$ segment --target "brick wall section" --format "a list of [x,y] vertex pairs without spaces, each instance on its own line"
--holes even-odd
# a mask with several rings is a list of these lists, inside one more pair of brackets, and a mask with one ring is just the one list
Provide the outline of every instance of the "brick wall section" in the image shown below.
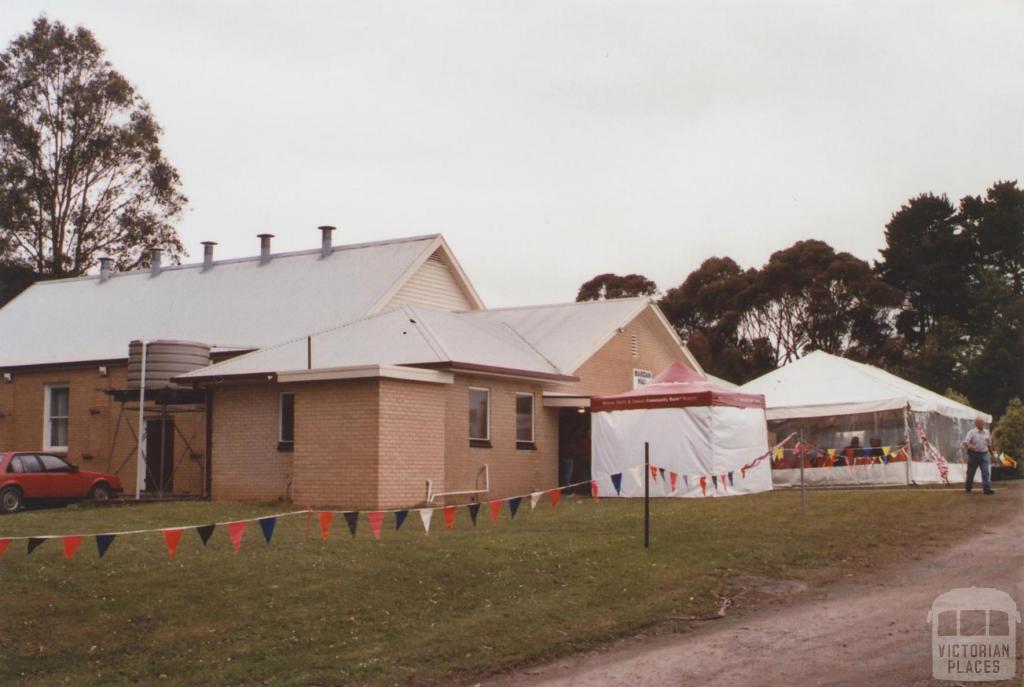
[[[13,383],[0,385],[0,448],[7,450],[39,450],[43,449],[44,389],[47,384],[66,384],[69,388],[69,446],[65,453],[57,453],[83,469],[117,473],[127,492],[134,492],[136,466],[134,433],[139,428],[137,411],[126,412],[118,424],[120,404],[103,391],[112,388],[124,388],[126,384],[126,364],[108,364],[108,376],[101,377],[98,363],[81,366],[28,371],[13,370]],[[203,459],[196,460],[186,454],[186,445],[176,435],[174,488],[177,493],[201,493],[203,486]],[[200,457],[205,451],[205,413],[176,413],[173,420]]]
[[445,488],[446,408],[449,387],[445,385],[383,378],[380,382],[380,419],[379,508],[396,508],[424,503],[426,498],[426,480],[432,480],[434,489],[440,491]]
[[[687,358],[672,335],[664,326],[651,306],[642,311],[636,318],[624,327],[624,331],[616,334],[595,354],[573,373],[581,379],[579,383],[561,386],[556,390],[563,392],[597,395],[624,392],[632,389],[632,369],[637,368],[648,370],[656,375],[676,361],[689,365]],[[633,357],[632,342],[635,335],[639,354]]]
[[277,451],[278,435],[279,394],[289,388],[270,384],[219,387],[213,391],[213,426],[212,495],[215,499],[238,500],[272,500],[288,498],[293,468],[293,453]]
[[379,498],[380,379],[315,382],[295,385],[295,426],[294,473],[292,497],[297,504],[362,509],[378,507]]
[[[483,488],[482,468],[486,463],[490,470],[491,491],[476,498],[482,500],[511,496],[557,486],[557,440],[558,422],[557,411],[543,408],[542,393],[545,387],[534,382],[479,376],[457,375],[454,383],[446,388],[446,458],[445,491],[461,491]],[[491,448],[470,448],[469,440],[468,400],[470,386],[491,389]],[[515,392],[529,392],[535,395],[535,450],[517,449],[515,438]],[[450,497],[449,502],[467,502],[471,497]]]

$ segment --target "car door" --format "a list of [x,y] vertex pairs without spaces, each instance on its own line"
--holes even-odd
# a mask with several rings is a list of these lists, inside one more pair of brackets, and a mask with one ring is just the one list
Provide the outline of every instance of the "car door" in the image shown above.
[[46,475],[36,455],[32,454],[19,454],[12,457],[7,470],[8,474],[13,474],[15,481],[21,489],[24,497],[28,499],[46,498]]
[[72,466],[60,457],[49,454],[36,454],[45,472],[45,498],[64,499],[81,498],[85,496],[84,489],[80,484],[79,473]]

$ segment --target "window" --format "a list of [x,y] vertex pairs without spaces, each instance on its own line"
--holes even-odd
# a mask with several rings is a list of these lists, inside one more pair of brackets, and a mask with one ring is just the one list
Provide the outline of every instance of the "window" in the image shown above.
[[75,470],[67,462],[60,458],[52,455],[41,454],[36,456],[42,464],[44,470],[48,472],[72,472]]
[[516,440],[517,448],[534,448],[534,395],[531,393],[517,393],[515,410],[516,412]]
[[281,393],[280,398],[279,421],[279,440],[278,449],[284,451],[292,449],[294,444],[294,421],[295,417],[294,408],[294,404],[295,400],[294,393]]
[[44,446],[48,450],[54,450],[67,449],[68,445],[69,413],[69,386],[45,386]]
[[469,387],[469,436],[471,446],[484,447],[490,447],[490,389]]
[[21,473],[42,472],[42,468],[36,456],[29,454],[24,454],[12,457],[8,468],[8,472],[17,473]]

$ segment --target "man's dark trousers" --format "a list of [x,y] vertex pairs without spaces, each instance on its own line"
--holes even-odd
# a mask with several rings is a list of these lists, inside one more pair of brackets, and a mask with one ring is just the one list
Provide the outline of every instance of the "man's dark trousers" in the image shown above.
[[979,452],[967,450],[968,458],[965,486],[966,491],[971,492],[976,471],[980,468],[981,472],[983,489],[987,492],[991,490],[990,477],[990,458],[988,452]]

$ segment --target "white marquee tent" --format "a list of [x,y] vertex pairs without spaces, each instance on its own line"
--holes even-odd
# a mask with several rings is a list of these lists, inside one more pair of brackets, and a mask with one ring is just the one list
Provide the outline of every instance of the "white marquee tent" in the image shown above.
[[691,369],[677,363],[657,376],[653,383],[620,395],[592,398],[592,473],[602,496],[642,497],[644,490],[644,443],[650,446],[650,464],[655,467],[650,495],[679,497],[728,496],[771,490],[772,486],[763,396],[721,388]]
[[797,435],[782,455],[773,456],[773,480],[776,486],[799,484],[800,462],[804,464],[804,478],[808,484],[892,484],[962,482],[965,476],[965,460],[959,444],[976,417],[982,416],[990,423],[992,417],[877,368],[820,351],[816,351],[740,387],[743,392],[764,394],[769,432],[780,440],[793,433]]

